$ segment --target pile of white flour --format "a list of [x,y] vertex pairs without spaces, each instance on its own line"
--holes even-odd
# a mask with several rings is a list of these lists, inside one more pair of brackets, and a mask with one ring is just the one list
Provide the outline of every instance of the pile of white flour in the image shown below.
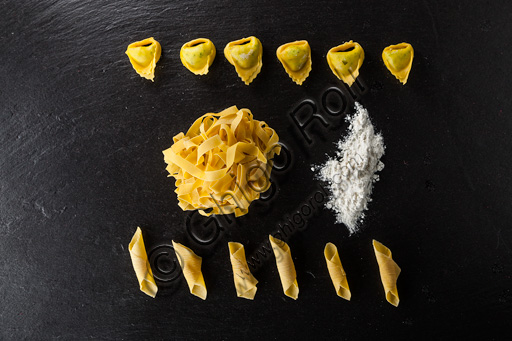
[[366,109],[356,101],[355,105],[356,113],[352,116],[347,117],[347,121],[350,122],[349,134],[344,140],[340,140],[337,144],[338,150],[335,157],[328,159],[323,165],[313,166],[312,170],[317,172],[320,180],[327,182],[331,194],[325,206],[336,213],[336,223],[344,223],[348,228],[351,235],[358,230],[358,224],[364,217],[364,213],[370,201],[373,183],[379,180],[379,176],[374,173],[383,170],[384,164],[379,160],[384,154],[385,147],[381,134],[376,134]]

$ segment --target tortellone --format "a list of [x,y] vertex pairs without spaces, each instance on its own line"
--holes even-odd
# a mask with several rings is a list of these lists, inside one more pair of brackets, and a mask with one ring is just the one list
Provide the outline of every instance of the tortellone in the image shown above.
[[304,40],[292,42],[280,46],[277,50],[277,57],[290,77],[296,84],[301,85],[309,75],[312,68],[311,49],[308,42]]
[[260,72],[262,67],[262,54],[263,50],[262,45],[259,39],[253,36],[230,42],[225,46],[224,53],[226,58],[230,64],[234,65],[236,72],[245,84],[248,85],[253,81]]
[[362,65],[365,56],[363,48],[358,43],[351,40],[341,45],[332,48],[328,51],[327,58],[328,63],[333,73],[341,80],[348,85],[351,86],[359,75],[359,70]]
[[411,45],[407,43],[401,43],[396,45],[391,45],[385,48],[382,53],[382,56],[384,63],[390,72],[404,85],[407,83],[408,77],[411,69],[414,56],[414,51]]
[[204,75],[208,73],[209,69],[215,58],[216,54],[216,50],[214,44],[209,39],[203,38],[199,38],[186,43],[182,47],[180,51],[180,57],[181,61],[185,67],[193,73],[197,75]]
[[161,54],[161,47],[160,43],[156,41],[153,37],[142,40],[135,42],[129,45],[126,52],[132,65],[135,70],[141,77],[154,81],[154,72],[156,64],[160,58]]

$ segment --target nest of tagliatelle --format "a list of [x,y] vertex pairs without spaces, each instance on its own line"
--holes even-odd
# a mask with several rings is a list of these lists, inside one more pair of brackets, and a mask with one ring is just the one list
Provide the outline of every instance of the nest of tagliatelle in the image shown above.
[[168,165],[166,169],[176,180],[175,185],[180,207],[184,210],[197,210],[203,215],[235,213],[236,217],[247,214],[252,201],[257,199],[269,188],[273,157],[281,151],[278,134],[263,121],[254,120],[250,110],[233,106],[218,113],[207,113],[196,120],[185,134],[182,132],[173,137],[174,144],[170,148],[163,151],[165,161]]

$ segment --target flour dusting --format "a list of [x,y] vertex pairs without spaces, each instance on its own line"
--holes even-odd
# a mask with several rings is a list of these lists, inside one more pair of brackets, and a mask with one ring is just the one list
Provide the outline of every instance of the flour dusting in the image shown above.
[[379,160],[384,154],[385,147],[382,135],[375,132],[367,111],[362,105],[357,102],[355,104],[356,113],[352,116],[347,117],[347,121],[350,123],[348,136],[338,142],[336,156],[329,158],[323,165],[313,166],[312,170],[317,172],[317,177],[321,180],[327,182],[330,195],[326,204],[327,208],[335,212],[336,222],[345,224],[351,234],[358,231],[358,224],[364,219],[364,212],[368,207],[371,197],[373,183],[379,180],[379,176],[375,173],[382,170],[385,165]]

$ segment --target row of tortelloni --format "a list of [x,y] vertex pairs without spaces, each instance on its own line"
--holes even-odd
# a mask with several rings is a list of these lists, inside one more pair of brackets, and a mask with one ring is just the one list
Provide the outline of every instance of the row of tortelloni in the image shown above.
[[[257,38],[253,36],[230,42],[224,47],[224,54],[229,63],[233,65],[237,73],[244,83],[248,85],[255,79],[262,69],[262,42]],[[356,42],[350,41],[334,47],[329,50],[326,57],[331,70],[342,81],[351,86],[357,77],[365,56],[363,48]],[[290,77],[296,84],[301,85],[306,79],[312,69],[311,49],[309,43],[305,40],[287,43],[280,46],[276,52],[277,57]],[[211,40],[204,38],[198,38],[184,44],[180,51],[180,59],[184,66],[193,73],[197,75],[206,75],[216,56],[216,48]],[[130,44],[126,52],[136,71],[143,77],[153,80],[154,76],[154,68],[161,54],[160,44],[151,37],[142,41]],[[412,65],[414,51],[411,45],[406,42],[386,47],[381,54],[385,65],[388,69],[402,84],[406,84]]]
[[[241,243],[229,242],[228,245],[233,274],[235,288],[238,297],[253,300],[256,294],[258,281],[251,273],[246,259],[244,247]],[[173,242],[173,247],[190,291],[190,293],[205,300],[207,296],[207,290],[201,268],[202,258],[194,253],[191,249],[179,243]],[[276,263],[284,294],[294,300],[298,299],[299,289],[295,268],[290,249],[286,242],[269,235],[269,239],[276,259]],[[155,297],[158,290],[147,256],[140,228],[138,228],[129,246],[132,262],[142,291],[150,296]],[[387,301],[393,305],[398,307],[399,299],[396,284],[397,279],[401,271],[400,267],[395,263],[390,250],[379,242],[374,240],[373,247],[379,267],[380,274]],[[337,295],[347,300],[351,300],[351,294],[346,275],[341,262],[337,248],[333,243],[327,243],[324,249],[324,255],[328,270]]]

